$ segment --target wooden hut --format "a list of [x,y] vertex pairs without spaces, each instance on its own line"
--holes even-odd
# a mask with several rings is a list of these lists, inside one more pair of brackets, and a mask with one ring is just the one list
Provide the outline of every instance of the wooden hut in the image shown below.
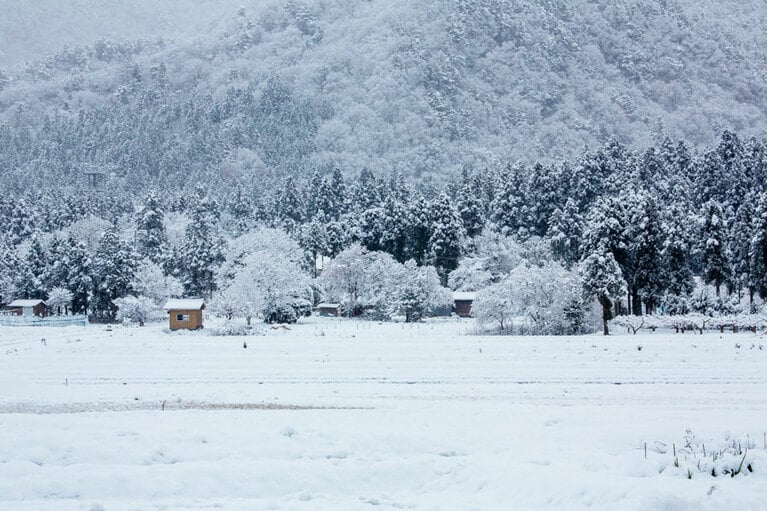
[[203,311],[206,305],[202,299],[171,299],[165,304],[164,309],[169,315],[169,324],[170,330],[188,329],[193,330],[203,328]]
[[19,300],[15,300],[5,306],[5,312],[10,315],[25,316],[32,316],[45,317],[47,312],[47,305],[43,300],[35,299],[23,299]]
[[317,310],[320,316],[330,316],[335,317],[341,315],[341,308],[340,304],[336,303],[321,303],[317,305]]
[[476,296],[476,292],[453,292],[453,298],[454,302],[453,309],[454,313],[460,317],[472,317],[473,315],[472,308],[474,300]]

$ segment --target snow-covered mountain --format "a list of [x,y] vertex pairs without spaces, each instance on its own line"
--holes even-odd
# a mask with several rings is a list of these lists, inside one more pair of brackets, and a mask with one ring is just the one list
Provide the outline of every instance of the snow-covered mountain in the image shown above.
[[[767,107],[767,14],[762,1],[643,0],[639,1],[487,0],[358,2],[349,0],[248,2],[142,2],[82,0],[70,3],[2,1],[4,15],[0,19],[0,62],[7,64],[0,77],[0,169],[5,174],[67,176],[85,164],[102,165],[125,175],[164,177],[196,171],[226,175],[258,175],[337,167],[350,172],[366,167],[383,173],[397,169],[412,175],[445,175],[466,166],[494,166],[517,160],[567,158],[614,137],[629,146],[644,147],[664,136],[684,139],[693,146],[714,144],[724,128],[762,137]],[[61,48],[45,59],[39,52]]]

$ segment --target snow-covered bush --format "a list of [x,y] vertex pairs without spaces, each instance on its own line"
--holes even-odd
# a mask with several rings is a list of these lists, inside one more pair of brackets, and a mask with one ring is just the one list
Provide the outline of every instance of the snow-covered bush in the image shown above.
[[68,289],[61,287],[56,287],[50,291],[46,303],[55,313],[59,314],[63,313],[68,315],[68,309],[71,305],[73,294]]
[[541,267],[522,263],[510,273],[508,277],[501,282],[479,292],[473,307],[475,318],[482,327],[492,326],[501,333],[515,331],[522,333],[556,335],[584,333],[588,328],[590,308],[581,296],[581,282],[578,276],[555,263],[547,263]]
[[216,325],[205,330],[209,335],[214,336],[239,336],[252,335],[254,332],[245,325],[231,321],[227,321],[220,325]]
[[160,317],[160,310],[156,304],[151,298],[142,296],[136,297],[132,296],[123,297],[113,300],[118,309],[116,319],[125,323],[138,323],[141,327],[147,322]]
[[402,265],[394,279],[390,280],[392,285],[391,294],[391,305],[393,313],[404,316],[406,322],[416,322],[423,318],[429,310],[452,304],[452,293],[441,285],[439,277],[434,267],[428,266],[417,266],[415,261],[411,259]]
[[236,317],[245,317],[247,310],[247,305],[242,298],[231,286],[216,293],[210,301],[208,309],[212,313],[230,320]]
[[746,301],[739,300],[737,295],[730,295],[723,292],[717,297],[713,286],[699,283],[694,290],[689,300],[690,311],[709,316],[731,315],[750,311],[750,307]]
[[708,289],[704,287],[701,287],[694,290],[689,300],[690,311],[693,312],[706,315],[712,315],[714,308],[714,301]]
[[296,323],[298,319],[298,316],[295,309],[291,304],[284,301],[275,301],[267,304],[264,309],[263,313],[265,322],[270,324],[277,323],[285,323],[289,324]]
[[513,318],[515,317],[512,301],[512,294],[506,281],[489,286],[478,293],[472,307],[475,318],[478,324],[485,328],[489,326],[495,327],[496,331],[500,333],[506,333],[511,331]]
[[672,316],[688,314],[690,311],[689,297],[685,296],[677,295],[670,293],[666,293],[661,300],[660,309],[663,314]]

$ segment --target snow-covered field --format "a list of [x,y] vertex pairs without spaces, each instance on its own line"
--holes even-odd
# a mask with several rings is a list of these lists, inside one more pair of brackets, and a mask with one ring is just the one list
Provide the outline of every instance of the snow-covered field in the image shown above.
[[[159,324],[139,328],[94,326],[59,329],[0,328],[0,510],[362,510],[367,509],[494,510],[581,509],[628,510],[762,510],[767,502],[767,459],[762,438],[767,428],[767,339],[755,334],[649,334],[560,338],[472,336],[472,322],[451,320],[417,325],[391,324],[312,318],[299,325],[251,337],[212,337],[200,332],[168,335]],[[688,428],[710,453],[732,439],[750,448],[746,456],[754,471],[746,475],[714,477],[698,469],[683,448]],[[674,447],[680,467],[674,467]]]

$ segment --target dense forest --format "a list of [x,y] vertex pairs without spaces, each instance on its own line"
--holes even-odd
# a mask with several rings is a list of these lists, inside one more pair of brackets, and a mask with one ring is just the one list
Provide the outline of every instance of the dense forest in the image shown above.
[[[241,186],[218,196],[199,183],[191,195],[170,188],[154,190],[136,199],[95,189],[68,195],[31,190],[22,197],[5,197],[0,203],[3,219],[2,296],[46,298],[54,288],[71,292],[73,310],[112,319],[118,310],[113,301],[127,295],[149,294],[159,299],[172,295],[213,297],[241,272],[248,272],[249,287],[267,288],[271,282],[310,305],[322,299],[322,288],[310,280],[319,273],[317,262],[359,247],[372,253],[384,253],[399,264],[433,268],[441,284],[462,291],[482,290],[505,279],[522,260],[528,268],[555,264],[564,271],[594,272],[593,279],[621,281],[607,292],[612,311],[637,314],[703,312],[708,314],[757,311],[767,290],[767,152],[764,142],[724,132],[714,148],[700,153],[689,150],[684,142],[667,141],[637,153],[615,142],[562,164],[508,165],[498,168],[466,169],[442,186],[412,181],[400,174],[379,175],[367,169],[347,178],[338,169],[305,177],[286,176],[275,186],[264,189]],[[711,284],[711,294],[699,291],[701,283]]]
[[[306,177],[338,167],[347,178],[366,168],[380,175],[399,172],[409,177],[428,177],[440,183],[468,166],[479,169],[503,166],[508,162],[557,162],[616,140],[633,150],[660,144],[665,137],[685,140],[691,149],[702,150],[725,130],[763,138],[767,99],[763,70],[767,63],[762,2],[724,2],[676,0],[597,2],[483,0],[366,2],[302,1],[248,2],[239,12],[221,7],[221,21],[211,20],[210,33],[193,38],[101,39],[58,49],[49,56],[0,68],[0,188],[15,192],[52,185],[76,187],[84,171],[95,166],[109,175],[111,188],[143,192],[149,187],[192,190],[197,182],[225,190],[237,185],[267,188],[287,174]],[[29,9],[62,9],[62,18],[105,9],[100,3],[83,0],[67,9],[42,2],[10,9],[0,22],[0,38],[11,40]],[[107,27],[117,23],[121,10],[114,6]],[[95,24],[86,18],[72,32]],[[163,9],[148,5],[146,14]],[[53,24],[56,17],[38,16]]]

